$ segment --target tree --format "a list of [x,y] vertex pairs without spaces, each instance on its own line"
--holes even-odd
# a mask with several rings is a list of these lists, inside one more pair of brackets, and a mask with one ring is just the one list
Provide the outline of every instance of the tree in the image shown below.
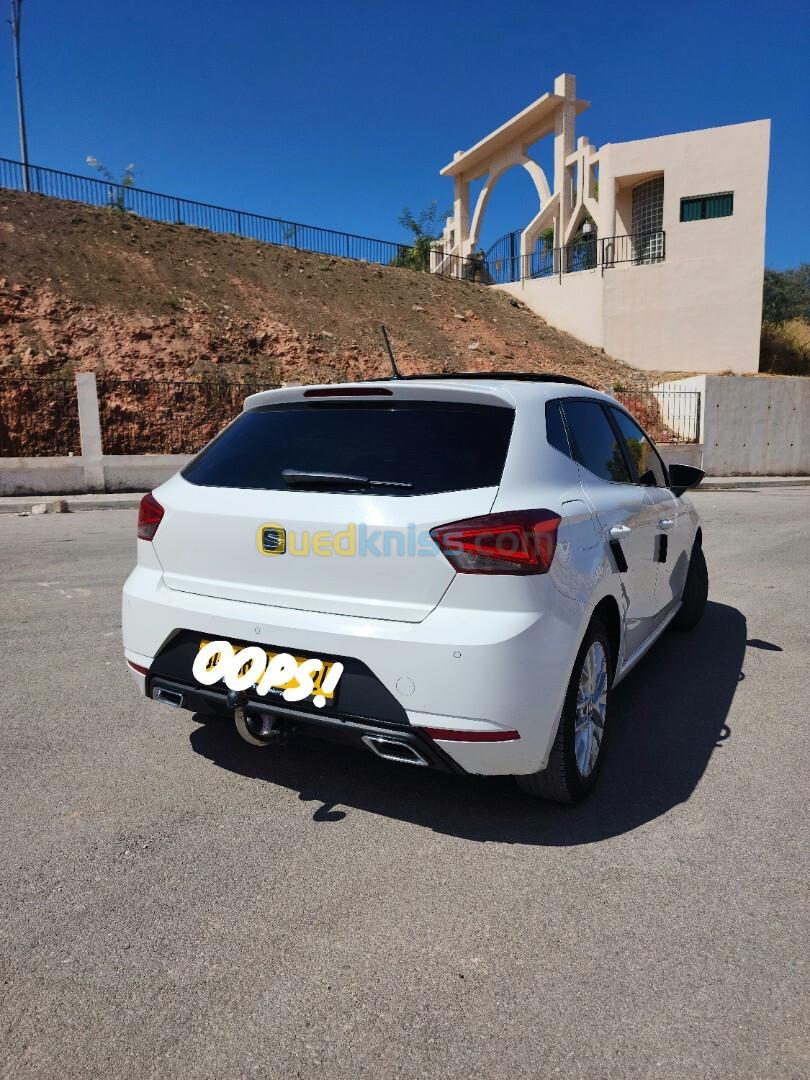
[[798,267],[782,271],[766,270],[764,277],[763,300],[763,319],[760,350],[760,371],[776,374],[791,375],[810,375],[810,263],[803,263]]
[[439,214],[437,200],[433,200],[428,207],[417,216],[413,214],[409,207],[405,206],[398,218],[399,224],[414,235],[413,244],[409,247],[405,246],[393,260],[391,265],[426,271],[430,270],[430,247],[441,237],[443,229],[442,220],[449,215],[449,211]]
[[810,323],[810,263],[803,263],[798,267],[782,271],[766,270],[764,277],[763,300],[763,321],[777,325],[798,318]]

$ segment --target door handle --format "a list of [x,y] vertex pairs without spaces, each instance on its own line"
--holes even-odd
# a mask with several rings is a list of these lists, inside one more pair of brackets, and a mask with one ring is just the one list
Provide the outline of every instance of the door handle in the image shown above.
[[673,528],[675,524],[675,520],[673,519],[663,518],[658,520],[658,527],[663,530],[667,530]]
[[623,525],[615,525],[609,529],[609,535],[613,538],[619,538],[625,536],[631,531],[630,527]]

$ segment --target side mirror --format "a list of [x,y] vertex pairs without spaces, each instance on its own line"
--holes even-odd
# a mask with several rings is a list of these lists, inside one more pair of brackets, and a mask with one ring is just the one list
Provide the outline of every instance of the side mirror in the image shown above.
[[674,463],[668,465],[668,469],[671,489],[676,496],[681,496],[689,489],[695,487],[701,482],[705,475],[704,471],[695,467],[684,464]]

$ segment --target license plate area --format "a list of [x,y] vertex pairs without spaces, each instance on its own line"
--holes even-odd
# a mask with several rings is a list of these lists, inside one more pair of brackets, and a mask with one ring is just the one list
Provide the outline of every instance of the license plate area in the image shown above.
[[[337,694],[337,687],[324,689],[324,684],[336,661],[319,658],[323,661],[320,670],[312,675],[312,689],[307,696],[292,704],[312,705],[316,696],[320,696],[323,700],[322,708],[328,709],[335,706]],[[197,653],[213,641],[228,640],[236,654],[246,647],[259,648],[266,654],[268,664],[276,657],[284,653],[293,657],[299,666],[306,661],[314,658],[311,654],[306,656],[279,648],[267,647],[257,643],[237,642],[224,638],[204,637],[199,639]],[[256,693],[255,687],[250,687],[247,691],[249,698],[257,703],[277,700],[285,704],[284,691],[298,687],[300,682],[294,677],[283,685],[270,687],[265,695],[261,696]],[[247,663],[239,668],[240,675],[247,672]],[[216,657],[212,657],[208,664],[210,670],[216,662]],[[223,679],[213,685],[224,687]]]

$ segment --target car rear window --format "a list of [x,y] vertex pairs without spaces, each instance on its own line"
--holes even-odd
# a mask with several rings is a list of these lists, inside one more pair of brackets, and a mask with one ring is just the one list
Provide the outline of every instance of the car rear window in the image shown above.
[[259,407],[242,414],[181,472],[186,480],[199,486],[246,489],[291,490],[282,471],[353,475],[380,482],[371,487],[319,484],[316,490],[359,491],[385,495],[420,495],[498,485],[502,475],[514,419],[513,408],[439,401],[333,402],[327,401]]

